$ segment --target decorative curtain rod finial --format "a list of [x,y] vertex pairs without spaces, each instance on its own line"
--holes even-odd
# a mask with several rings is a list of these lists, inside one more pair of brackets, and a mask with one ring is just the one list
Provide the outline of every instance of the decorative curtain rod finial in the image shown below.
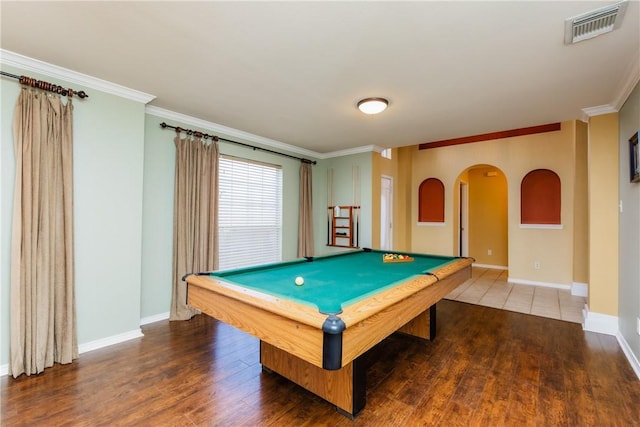
[[21,76],[2,71],[0,71],[0,75],[10,77],[18,80],[20,84],[59,94],[71,98],[75,95],[82,99],[89,97],[90,96],[83,91],[76,91],[71,88],[63,88],[62,86],[54,84],[23,75]]

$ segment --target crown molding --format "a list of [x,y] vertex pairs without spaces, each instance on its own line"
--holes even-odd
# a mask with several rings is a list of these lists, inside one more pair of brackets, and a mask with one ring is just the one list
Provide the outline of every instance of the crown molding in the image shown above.
[[324,158],[330,158],[339,157],[357,154],[372,152],[377,152],[379,153],[383,151],[383,148],[375,145],[369,145],[365,146],[361,146],[327,153],[323,153]]
[[[156,96],[58,66],[0,48],[0,64],[17,68],[29,72],[37,73],[73,84],[79,85],[146,104],[152,101]],[[301,155],[318,159],[324,159],[368,152],[381,152],[383,148],[373,145],[359,147],[327,153],[320,153],[225,126],[154,106],[146,105],[145,110],[148,114],[176,121],[241,139]]]
[[640,81],[640,61],[634,59],[630,64],[622,80],[623,84],[620,86],[620,90],[611,103],[598,106],[583,108],[581,120],[588,123],[589,118],[595,116],[617,112],[621,109],[633,90]]
[[232,137],[278,149],[302,155],[307,157],[322,158],[321,154],[316,152],[274,140],[222,125],[204,120],[151,105],[147,105],[145,108],[146,113],[152,115],[186,124],[210,131],[223,134],[227,136]]
[[25,56],[8,50],[0,49],[0,64],[15,67],[27,71],[37,73],[68,82],[122,97],[131,100],[146,104],[156,98],[152,95],[81,73]]
[[240,130],[204,120],[151,105],[147,105],[145,108],[146,113],[155,116],[193,126],[210,131],[219,133],[251,142],[317,159],[325,159],[374,151],[381,152],[383,148],[373,145],[359,147],[326,153],[320,153],[295,146],[246,132]]
[[622,85],[618,95],[614,98],[613,105],[617,112],[619,111],[630,95],[633,90],[640,81],[640,58],[637,58],[631,62],[623,79],[624,84]]
[[612,113],[619,111],[615,107],[610,104],[605,104],[603,105],[591,107],[581,109],[583,114],[581,120],[588,123],[590,117],[592,117]]

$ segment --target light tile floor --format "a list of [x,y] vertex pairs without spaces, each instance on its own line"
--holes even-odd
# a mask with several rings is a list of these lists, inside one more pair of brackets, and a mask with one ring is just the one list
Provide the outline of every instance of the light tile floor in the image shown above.
[[569,290],[509,283],[507,282],[508,274],[507,270],[500,270],[477,267],[472,267],[472,277],[444,298],[463,302],[556,319],[578,323],[583,323],[582,310],[586,302],[586,297],[572,296]]

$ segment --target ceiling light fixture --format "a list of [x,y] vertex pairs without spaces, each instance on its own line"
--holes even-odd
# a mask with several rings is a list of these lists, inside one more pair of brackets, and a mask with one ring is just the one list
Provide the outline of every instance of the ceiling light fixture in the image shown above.
[[376,114],[380,113],[386,109],[388,105],[388,100],[383,98],[375,97],[370,98],[366,98],[361,100],[356,104],[359,110],[366,114]]

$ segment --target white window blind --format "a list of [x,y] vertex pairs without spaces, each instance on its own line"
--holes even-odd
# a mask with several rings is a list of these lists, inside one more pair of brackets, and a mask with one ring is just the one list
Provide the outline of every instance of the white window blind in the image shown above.
[[219,269],[226,269],[281,261],[282,211],[282,172],[280,167],[221,156],[219,166]]

